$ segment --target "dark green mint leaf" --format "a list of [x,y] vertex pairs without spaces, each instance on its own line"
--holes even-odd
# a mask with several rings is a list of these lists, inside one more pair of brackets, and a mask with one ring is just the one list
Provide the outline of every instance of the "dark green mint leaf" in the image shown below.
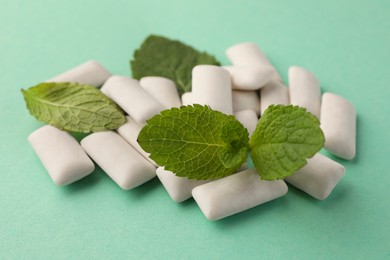
[[139,49],[134,52],[134,56],[130,63],[131,64],[132,76],[137,79],[148,76],[159,76],[169,78],[175,82],[180,94],[191,91],[191,87],[192,69],[197,65],[203,64],[220,65],[218,61],[212,56],[204,52],[200,52],[189,46],[179,41],[173,40],[160,36],[151,35],[144,41]]
[[173,172],[178,176],[186,177],[200,180],[221,178],[235,173],[240,166],[246,161],[248,146],[248,132],[235,118],[213,110],[209,107],[195,104],[194,106],[184,106],[164,111],[148,120],[146,125],[141,131],[138,137],[138,141],[141,147],[147,152],[151,154],[150,158],[165,169]]
[[291,175],[301,168],[307,163],[306,159],[311,157],[317,153],[324,145],[324,136],[317,118],[305,109],[297,106],[271,105],[265,112],[260,119],[250,140],[251,156],[254,164],[262,179],[267,180],[283,179],[283,178]]

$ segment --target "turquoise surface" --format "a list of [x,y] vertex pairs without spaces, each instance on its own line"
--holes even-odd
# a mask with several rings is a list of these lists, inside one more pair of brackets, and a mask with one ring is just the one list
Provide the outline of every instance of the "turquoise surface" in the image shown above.
[[[8,1],[2,0],[0,11],[0,112],[1,118],[0,139],[0,259],[294,259],[390,259],[389,153],[390,141],[389,129],[390,63],[390,1],[270,1],[156,1],[78,1],[62,0]],[[134,190],[124,192],[99,169],[81,181],[66,187],[58,187],[54,185],[27,141],[27,136],[43,124],[31,117],[25,107],[19,88],[27,88],[90,59],[97,59],[114,74],[130,75],[128,61],[143,39],[151,33],[172,37],[214,54],[224,64],[229,63],[224,53],[227,47],[243,41],[253,41],[259,44],[286,81],[288,66],[299,65],[311,70],[320,80],[323,91],[329,91],[345,97],[355,105],[358,113],[357,156],[351,162],[332,157],[346,167],[347,173],[328,199],[319,202],[291,186],[286,196],[242,213],[216,222],[207,221],[193,200],[178,204],[172,202],[157,178]]]

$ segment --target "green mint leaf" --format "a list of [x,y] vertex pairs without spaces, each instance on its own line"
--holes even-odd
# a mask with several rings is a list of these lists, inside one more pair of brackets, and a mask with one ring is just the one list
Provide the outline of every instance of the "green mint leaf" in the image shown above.
[[87,133],[115,129],[125,123],[126,119],[121,109],[110,99],[95,87],[81,84],[64,82],[62,83],[42,83],[27,90],[22,89],[22,91],[27,107],[31,114],[39,120],[47,123],[61,129],[74,132],[82,132]]
[[139,49],[134,52],[133,60],[130,61],[132,73],[132,76],[137,79],[147,76],[159,76],[169,78],[175,82],[180,94],[191,91],[191,86],[192,70],[194,66],[202,64],[219,65],[221,64],[212,56],[204,52],[200,52],[191,47],[179,41],[167,39],[167,38],[159,36],[151,35],[144,41]]
[[317,153],[324,145],[324,136],[317,118],[305,109],[295,106],[271,105],[265,112],[260,119],[250,140],[251,156],[254,164],[262,179],[269,180],[281,179],[291,175],[302,167],[307,163],[306,159],[311,157]]
[[150,158],[165,169],[173,172],[178,176],[201,180],[210,179],[216,179],[233,174],[246,160],[248,148],[248,131],[233,116],[229,116],[217,111],[212,110],[209,106],[203,106],[195,104],[192,106],[184,106],[164,111],[148,120],[146,125],[139,134],[138,141],[141,147],[147,152],[151,154]]

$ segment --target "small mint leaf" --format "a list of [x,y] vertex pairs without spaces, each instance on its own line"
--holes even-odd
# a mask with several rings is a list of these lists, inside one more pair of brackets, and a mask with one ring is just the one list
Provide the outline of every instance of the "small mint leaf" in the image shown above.
[[94,86],[85,85],[74,83],[63,82],[61,83],[42,83],[27,90],[22,89],[22,93],[24,97],[29,112],[37,119],[46,123],[67,131],[88,133],[93,132],[110,130],[118,128],[127,121],[121,109],[110,99]]
[[130,63],[133,77],[137,79],[148,76],[159,76],[169,78],[175,82],[180,94],[191,91],[191,87],[192,69],[197,65],[203,64],[220,65],[218,61],[212,56],[204,52],[200,52],[195,49],[194,48],[176,40],[171,40],[161,36],[151,35],[142,43],[141,47],[134,52],[134,56]]
[[229,116],[217,111],[212,110],[210,107],[195,104],[192,106],[184,106],[164,111],[148,120],[146,125],[141,131],[138,137],[138,141],[141,147],[147,152],[151,154],[150,158],[165,169],[173,172],[178,176],[201,180],[221,178],[233,174],[246,161],[248,146],[248,131],[233,116]]
[[306,159],[311,157],[317,153],[324,145],[324,136],[317,118],[305,109],[295,106],[271,105],[265,112],[260,119],[250,140],[251,156],[254,164],[262,179],[269,180],[282,179],[293,174],[307,163]]

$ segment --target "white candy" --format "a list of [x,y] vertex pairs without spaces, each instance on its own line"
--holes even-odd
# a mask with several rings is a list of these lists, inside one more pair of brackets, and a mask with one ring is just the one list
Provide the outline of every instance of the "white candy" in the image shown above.
[[192,92],[187,92],[185,93],[181,96],[182,105],[184,106],[191,105],[193,104],[193,99]]
[[193,189],[192,194],[195,200],[199,206],[206,218],[210,220],[217,220],[240,212],[277,198],[282,196],[287,193],[288,189],[286,184],[282,180],[272,181],[267,181],[261,180],[255,169],[249,169],[227,177],[208,183],[199,186]]
[[140,131],[141,131],[142,127],[130,117],[127,117],[127,122],[118,128],[117,131],[125,140],[143,156],[150,162],[155,166],[157,167],[157,165],[153,160],[149,158],[149,153],[146,153],[141,147],[137,141],[138,136]]
[[256,91],[247,91],[233,90],[232,92],[233,112],[235,113],[239,111],[246,110],[250,109],[256,112],[257,115],[261,114],[260,113],[260,100],[258,95]]
[[103,87],[108,94],[108,96],[112,99],[127,113],[138,123],[142,125],[146,124],[146,120],[157,114],[166,108],[160,103],[145,90],[139,85],[138,81],[127,77],[121,76],[111,76],[106,82]]
[[86,154],[76,140],[68,133],[49,125],[47,125],[40,128],[29,135],[28,139],[33,148],[43,164],[49,175],[55,184],[60,186],[72,183],[90,174],[95,168],[94,164]]
[[338,156],[345,159],[350,160],[355,157],[356,149],[356,111],[353,105],[345,99],[332,93],[324,93],[322,97],[321,118],[321,127],[324,133],[325,139],[325,149]]
[[107,90],[107,86],[109,85],[104,84],[106,85],[103,85],[100,89],[100,91],[104,94],[109,97],[108,91]]
[[100,65],[97,61],[92,60],[84,63],[59,75],[56,76],[46,81],[47,82],[72,82],[91,85],[96,86],[101,86],[111,75],[105,68]]
[[151,77],[145,77],[140,79],[140,84],[147,92],[168,109],[175,107],[180,107],[181,103],[179,95],[175,84],[172,80],[162,77],[155,77],[149,76]]
[[208,65],[199,65],[195,66],[192,72],[192,93],[193,103],[204,105],[209,105],[212,109],[217,110],[226,114],[233,114],[232,106],[232,102],[231,81],[230,75],[227,71],[222,68],[218,66]]
[[227,49],[226,53],[229,59],[233,65],[242,66],[252,65],[261,67],[266,68],[271,68],[273,71],[271,79],[276,81],[283,82],[280,76],[276,70],[268,60],[258,46],[255,43],[247,42],[244,43],[240,43],[233,46]]
[[155,167],[150,163],[129,144],[121,137],[116,133],[109,131],[104,132],[99,132],[91,134],[83,139],[81,143],[82,146],[87,153],[122,189],[126,190],[134,188],[142,184],[156,176],[155,173]]
[[323,155],[318,153],[313,158],[309,159],[307,164],[293,175],[285,178],[285,182],[286,181],[301,190],[316,198],[316,199],[323,200],[327,198],[341,178],[345,172],[345,168],[340,164],[328,158]]
[[230,74],[232,79],[232,88],[239,90],[255,90],[259,89],[264,86],[269,82],[271,78],[274,70],[270,67],[252,66],[224,66],[223,68],[227,70]]
[[283,105],[287,105],[290,103],[289,100],[289,90],[281,83],[274,81],[270,81],[267,85],[260,90],[261,110],[261,114],[263,114],[266,109],[271,105],[275,105],[279,104]]
[[248,110],[244,110],[234,113],[234,115],[239,122],[248,130],[249,136],[250,137],[253,133],[256,127],[258,120],[257,114],[252,110],[250,109]]
[[320,107],[321,97],[320,86],[318,81],[313,74],[303,68],[295,66],[289,68],[288,72],[290,95],[290,103],[293,105],[297,105],[305,108],[314,115],[318,118],[320,117]]
[[171,198],[176,202],[179,203],[192,197],[191,193],[192,189],[202,184],[209,182],[210,181],[204,180],[197,180],[189,179],[185,177],[179,177],[169,171],[165,171],[163,167],[157,167],[156,173],[161,182]]

